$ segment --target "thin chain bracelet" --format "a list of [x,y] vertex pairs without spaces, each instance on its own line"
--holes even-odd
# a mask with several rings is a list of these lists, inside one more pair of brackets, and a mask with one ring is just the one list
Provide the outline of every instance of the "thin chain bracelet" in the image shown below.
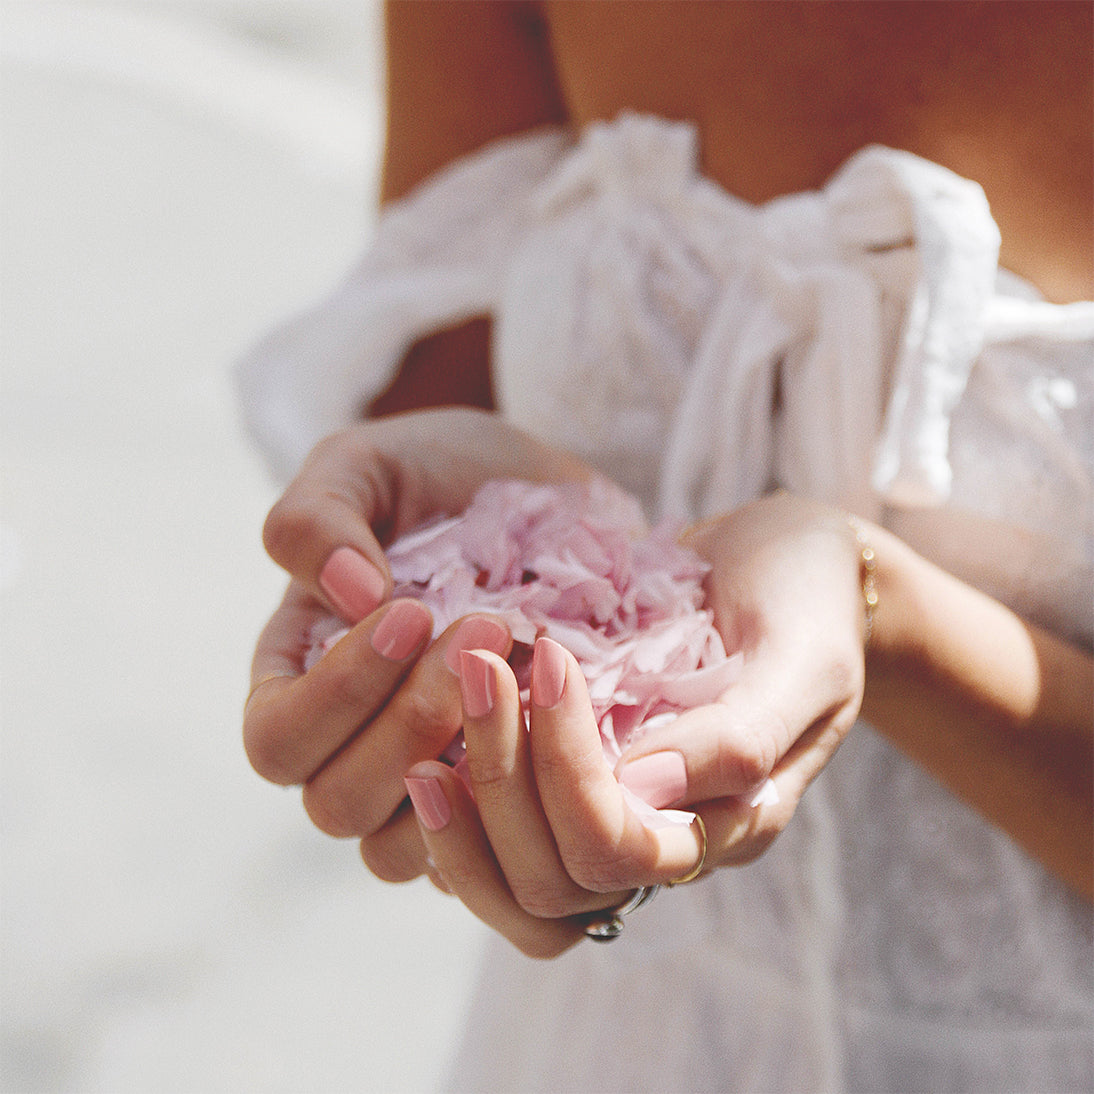
[[860,555],[862,591],[864,606],[864,647],[868,647],[871,639],[875,612],[878,602],[877,579],[877,563],[875,551],[869,542],[864,527],[858,519],[850,514],[845,514],[846,519],[854,534]]

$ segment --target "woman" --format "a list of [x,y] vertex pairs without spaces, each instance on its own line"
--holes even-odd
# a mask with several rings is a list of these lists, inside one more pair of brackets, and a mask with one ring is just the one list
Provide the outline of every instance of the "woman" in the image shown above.
[[[359,837],[367,866],[388,881],[428,874],[526,954],[563,957],[545,968],[501,947],[490,955],[456,1082],[470,1089],[1078,1089],[1091,1084],[1091,537],[1092,282],[1091,15],[1088,4],[509,3],[391,4],[388,10],[389,119],[382,220],[369,254],[329,302],[261,345],[242,373],[255,428],[286,473],[322,437],[266,523],[267,548],[294,578],[257,649],[244,735],[255,768],[274,781],[302,783],[310,817],[330,834]],[[613,775],[591,757],[596,738],[577,665],[560,647],[537,647],[529,736],[520,733],[504,626],[472,617],[431,642],[428,612],[396,600],[380,544],[432,512],[458,510],[487,478],[581,479],[592,467],[635,491],[650,508],[702,520],[690,541],[711,562],[710,602],[729,645],[745,649],[746,670],[724,696],[632,746]],[[695,874],[712,875],[636,912],[616,947],[584,943],[585,928],[644,888]],[[301,633],[330,608],[358,627],[309,673],[300,675]],[[655,805],[695,808],[703,826],[652,833],[622,804],[620,781]],[[461,726],[466,735],[475,801],[437,757]],[[444,409],[349,425],[355,414],[497,401],[499,413]],[[778,799],[748,804],[769,777]]]

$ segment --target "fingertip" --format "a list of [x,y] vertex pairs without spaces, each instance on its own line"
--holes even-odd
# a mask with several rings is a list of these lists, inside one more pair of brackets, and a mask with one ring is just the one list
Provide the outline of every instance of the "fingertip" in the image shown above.
[[459,672],[463,709],[466,716],[470,718],[483,718],[492,711],[497,697],[497,687],[493,664],[487,655],[475,650],[461,650],[459,657]]
[[460,622],[448,643],[445,653],[445,661],[451,671],[459,676],[461,669],[461,656],[463,652],[471,650],[482,650],[491,652],[503,657],[507,655],[512,644],[512,639],[509,629],[499,620],[489,615],[470,615]]
[[404,780],[412,805],[419,820],[428,831],[434,832],[442,830],[452,818],[452,808],[444,792],[441,782],[435,775],[426,773],[412,774],[408,773]]
[[674,750],[666,750],[621,763],[616,769],[616,776],[621,784],[654,809],[668,808],[681,802],[686,798],[688,787],[688,778],[685,758],[681,752]]
[[394,601],[373,630],[370,640],[373,649],[388,661],[399,662],[404,661],[422,648],[432,633],[432,615],[426,605],[418,600],[408,598]]
[[544,635],[536,640],[533,653],[530,688],[531,699],[535,706],[545,709],[553,708],[560,702],[565,688],[567,669],[567,658],[565,649],[560,644]]
[[386,589],[386,577],[374,563],[352,547],[343,546],[334,550],[325,563],[318,577],[319,586],[337,612],[349,622],[356,623],[370,614],[383,602]]

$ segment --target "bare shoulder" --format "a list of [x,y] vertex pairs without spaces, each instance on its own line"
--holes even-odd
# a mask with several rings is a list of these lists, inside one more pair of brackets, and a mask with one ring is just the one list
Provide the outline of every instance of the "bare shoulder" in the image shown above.
[[387,0],[388,125],[382,190],[385,201],[401,195],[443,166],[491,141],[549,123],[587,124],[628,110],[693,121],[699,130],[703,171],[731,192],[751,202],[821,186],[852,153],[872,142],[907,149],[982,184],[1003,235],[1001,262],[1058,301],[1094,296],[1094,6],[1087,0],[764,0]]
[[536,7],[525,0],[388,0],[385,9],[388,117],[382,191],[385,201],[402,195],[437,169],[491,141],[544,124],[564,121],[565,114],[554,77],[552,62]]

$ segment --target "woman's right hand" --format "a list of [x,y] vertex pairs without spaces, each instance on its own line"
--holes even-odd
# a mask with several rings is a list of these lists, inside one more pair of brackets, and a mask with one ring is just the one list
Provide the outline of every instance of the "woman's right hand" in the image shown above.
[[510,426],[491,413],[465,408],[448,408],[403,414],[359,423],[320,442],[268,516],[262,536],[269,555],[321,603],[350,623],[358,623],[390,595],[392,583],[382,546],[433,515],[462,513],[479,487],[490,479],[511,478],[542,482],[583,481],[592,474],[584,464]]
[[423,603],[409,598],[384,603],[354,627],[305,673],[302,662],[314,623],[329,616],[328,609],[295,579],[258,641],[254,658],[252,691],[244,713],[244,740],[251,763],[260,774],[278,784],[303,786],[303,805],[314,824],[330,836],[360,839],[362,855],[371,871],[386,881],[408,881],[425,871],[428,860],[412,813],[405,805],[404,773],[417,762],[439,758],[462,727],[458,670],[460,650],[485,648],[507,657],[512,643],[506,626],[484,614],[462,618],[431,643],[432,616]]
[[[404,774],[415,762],[438,757],[460,730],[459,651],[480,647],[507,656],[512,640],[501,623],[481,614],[458,621],[431,643],[432,617],[423,604],[413,600],[390,601],[392,582],[381,545],[436,513],[461,511],[485,480],[508,477],[539,481],[581,480],[590,474],[583,465],[482,412],[456,409],[409,414],[357,425],[320,443],[268,517],[264,534],[268,552],[293,576],[285,597],[258,640],[252,670],[252,689],[244,714],[244,743],[253,766],[263,776],[282,785],[302,784],[305,809],[318,828],[334,836],[359,838],[366,863],[377,876],[390,881],[409,880],[426,870],[428,861],[413,814],[405,802]],[[333,612],[352,625],[349,633],[306,673],[302,665],[313,626]]]

